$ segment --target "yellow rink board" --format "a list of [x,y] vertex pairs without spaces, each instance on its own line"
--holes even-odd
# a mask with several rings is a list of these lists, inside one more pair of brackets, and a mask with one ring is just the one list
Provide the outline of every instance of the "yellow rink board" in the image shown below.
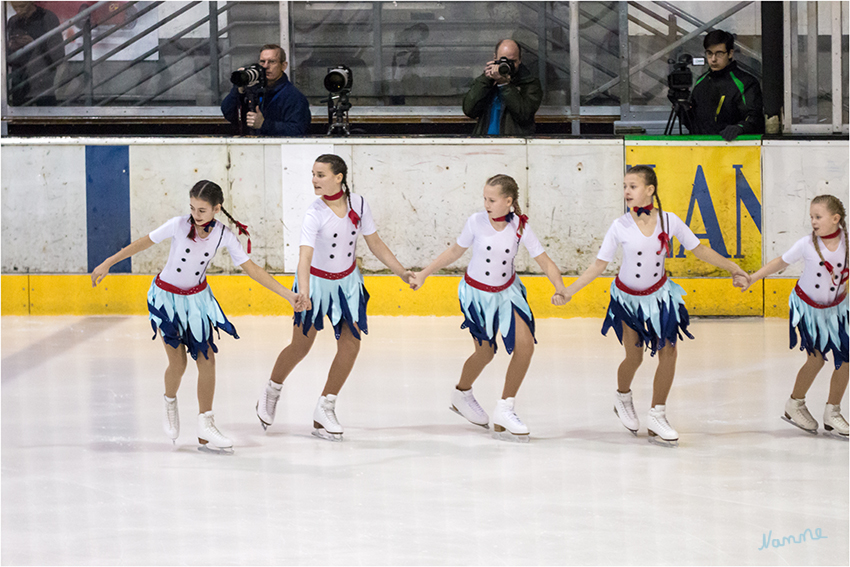
[[[2,315],[147,315],[146,295],[152,280],[152,275],[110,275],[97,287],[93,289],[89,275],[2,275]],[[745,293],[733,287],[729,278],[679,278],[675,280],[688,292],[685,300],[690,314],[696,316],[787,316],[787,297],[796,280],[769,280],[757,283]],[[369,314],[379,316],[456,316],[460,314],[456,291],[461,276],[431,276],[421,290],[414,292],[394,276],[374,275],[365,277],[365,283],[370,295]],[[608,304],[612,278],[598,278],[577,294],[569,304],[559,308],[550,303],[554,288],[545,276],[522,276],[533,312],[537,318],[603,317]],[[292,315],[292,309],[289,303],[244,275],[210,275],[208,281],[224,311],[229,315]],[[292,287],[293,276],[275,276],[284,287]],[[576,278],[565,277],[564,281],[568,286]]]

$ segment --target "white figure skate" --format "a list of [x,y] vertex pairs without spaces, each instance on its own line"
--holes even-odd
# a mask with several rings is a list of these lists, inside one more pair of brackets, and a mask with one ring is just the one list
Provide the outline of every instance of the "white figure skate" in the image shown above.
[[215,425],[214,420],[214,415],[212,411],[208,411],[198,415],[198,437],[200,445],[198,448],[199,451],[221,454],[233,454],[232,442],[219,431]]
[[264,430],[273,424],[276,411],[276,406],[280,396],[282,385],[269,380],[261,393],[256,406],[256,412],[259,419]]
[[164,407],[165,411],[163,425],[166,434],[172,441],[174,445],[178,437],[180,428],[178,407],[176,396],[171,402],[164,394]]
[[783,420],[813,435],[817,435],[818,427],[818,423],[812,416],[806,406],[804,399],[797,400],[793,398],[789,398],[785,405],[785,414],[781,416]]
[[848,441],[848,423],[841,414],[839,405],[826,404],[823,418],[825,431],[824,435],[838,439]]
[[450,410],[465,418],[473,424],[489,430],[489,417],[474,397],[471,389],[464,391],[458,390],[456,387],[452,392]]
[[520,419],[515,413],[514,408],[515,398],[506,398],[498,401],[493,416],[493,423],[494,431],[493,436],[495,439],[525,443],[529,441],[529,429]]
[[666,405],[657,405],[649,410],[647,427],[649,435],[649,441],[654,444],[666,447],[678,447],[678,434],[676,430],[671,427],[666,417]]
[[342,441],[343,429],[336,417],[335,410],[336,395],[329,394],[320,398],[314,411],[313,420],[314,430],[312,434],[317,437],[332,441]]
[[639,421],[634,408],[632,398],[632,392],[630,391],[624,394],[617,391],[614,407],[615,414],[617,414],[624,426],[636,437],[639,429]]

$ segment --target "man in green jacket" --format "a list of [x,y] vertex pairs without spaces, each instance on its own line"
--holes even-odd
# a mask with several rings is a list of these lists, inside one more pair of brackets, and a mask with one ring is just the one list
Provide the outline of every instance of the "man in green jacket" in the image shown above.
[[475,136],[493,135],[516,136],[524,136],[533,135],[535,130],[534,116],[541,103],[543,95],[541,84],[521,62],[521,48],[514,40],[503,39],[496,46],[494,60],[488,62],[482,75],[476,78],[463,101],[463,110],[465,115],[478,121],[473,132]]

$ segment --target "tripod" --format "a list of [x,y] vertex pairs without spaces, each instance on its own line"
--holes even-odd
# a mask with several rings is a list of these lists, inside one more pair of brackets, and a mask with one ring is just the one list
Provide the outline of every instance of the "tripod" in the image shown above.
[[339,136],[350,136],[350,126],[348,112],[351,108],[351,104],[348,97],[349,91],[344,89],[338,93],[331,94],[328,98],[329,127],[327,133],[328,136],[338,135]]
[[679,92],[675,92],[671,90],[667,95],[673,105],[665,129],[664,136],[673,135],[673,127],[678,119],[678,127],[679,135],[683,135],[682,125],[687,119],[687,113],[689,109],[689,92],[685,91]]

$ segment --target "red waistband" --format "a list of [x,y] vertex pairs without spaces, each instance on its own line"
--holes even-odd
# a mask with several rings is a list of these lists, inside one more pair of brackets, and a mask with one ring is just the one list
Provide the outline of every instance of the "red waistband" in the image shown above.
[[514,272],[508,281],[508,282],[500,286],[490,286],[477,281],[473,279],[466,272],[464,275],[464,279],[468,285],[479,290],[494,293],[502,291],[506,289],[512,285],[516,277],[516,273]]
[[207,288],[207,283],[206,279],[200,284],[189,289],[184,289],[180,288],[161,280],[158,273],[155,279],[155,285],[165,291],[180,295],[193,295],[198,293]]
[[811,299],[800,287],[799,283],[795,286],[794,290],[798,297],[806,303],[811,306],[818,309],[824,309],[836,306],[843,302],[847,295],[846,292],[829,304],[820,304]]
[[622,291],[630,295],[641,296],[649,295],[660,289],[667,281],[667,277],[665,274],[656,284],[645,290],[639,291],[631,289],[621,282],[618,275],[615,279],[616,286]]
[[311,266],[310,270],[310,274],[319,277],[323,279],[332,280],[337,280],[342,279],[351,274],[354,270],[356,266],[356,259],[349,268],[342,272],[336,273],[327,272],[323,271]]

